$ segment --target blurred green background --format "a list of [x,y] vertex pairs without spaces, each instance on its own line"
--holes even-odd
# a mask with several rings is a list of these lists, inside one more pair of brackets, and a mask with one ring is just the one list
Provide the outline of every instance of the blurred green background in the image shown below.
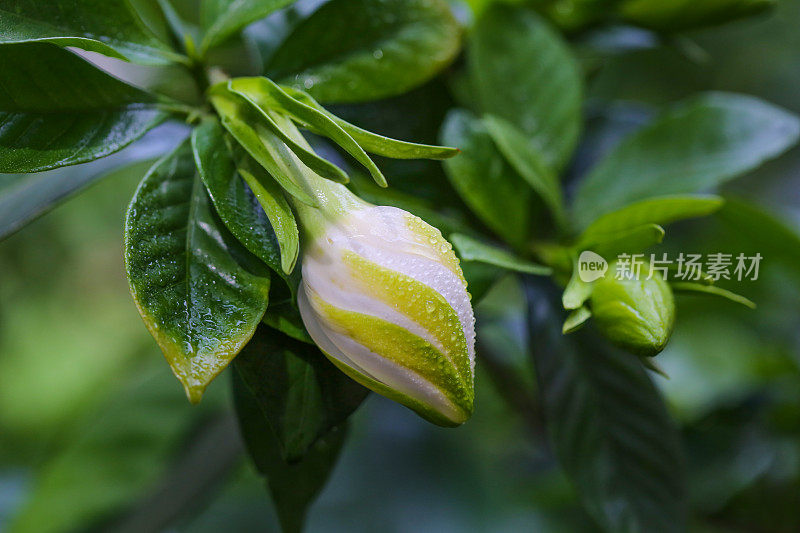
[[[190,406],[141,321],[128,293],[121,252],[124,208],[152,158],[187,135],[181,127],[165,125],[113,158],[65,171],[99,172],[125,162],[107,178],[0,244],[0,532],[14,520],[18,531],[148,530],[193,531],[277,531],[277,520],[261,479],[246,460],[226,406],[230,403],[227,375],[217,380],[199,408]],[[760,252],[764,255],[760,279],[734,288],[758,302],[755,313],[727,303],[695,299],[692,306],[681,305],[675,337],[658,360],[671,379],[656,378],[683,430],[690,476],[694,531],[800,532],[800,264],[772,260],[776,255],[797,256],[800,250],[765,249],[721,221],[700,220],[675,226],[670,233],[670,250]],[[595,531],[531,421],[511,410],[501,397],[514,388],[498,387],[479,360],[475,417],[458,430],[433,427],[398,405],[373,394],[354,416],[350,438],[333,476],[309,514],[308,531]],[[588,125],[574,170],[575,175],[657,107],[701,90],[727,90],[755,95],[800,114],[800,0],[786,0],[769,14],[687,34],[668,43],[654,42],[650,33],[623,28],[597,30],[574,44],[588,68]],[[533,384],[526,338],[521,292],[512,277],[499,284],[477,309],[487,343],[505,348],[503,364],[521,385]],[[800,232],[800,148],[726,188],[761,205]]]

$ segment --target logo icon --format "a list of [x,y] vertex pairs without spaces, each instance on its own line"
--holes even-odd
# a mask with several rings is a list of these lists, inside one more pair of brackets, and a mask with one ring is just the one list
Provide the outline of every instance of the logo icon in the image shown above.
[[608,269],[608,263],[603,257],[591,251],[587,250],[581,253],[578,260],[578,271],[579,277],[582,281],[587,283],[592,282],[600,278],[604,277]]

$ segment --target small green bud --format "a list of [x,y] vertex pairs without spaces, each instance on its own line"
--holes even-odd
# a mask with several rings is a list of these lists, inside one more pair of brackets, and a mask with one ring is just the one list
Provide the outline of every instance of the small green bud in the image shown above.
[[673,329],[675,316],[675,307],[672,291],[669,285],[657,271],[647,280],[651,268],[647,262],[643,262],[637,279],[634,272],[627,270],[622,277],[618,279],[616,263],[609,264],[608,275],[593,282],[593,288],[590,302],[594,319],[599,331],[613,343],[630,352],[642,356],[655,356],[665,348]]

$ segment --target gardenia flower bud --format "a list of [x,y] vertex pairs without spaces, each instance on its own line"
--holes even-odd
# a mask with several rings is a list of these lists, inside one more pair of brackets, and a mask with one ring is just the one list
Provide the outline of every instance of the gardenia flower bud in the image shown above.
[[359,383],[412,409],[431,422],[446,426],[456,426],[466,421],[473,412],[474,340],[474,318],[465,279],[451,246],[434,227],[398,208],[361,203],[360,206],[317,225],[302,255],[302,285],[298,298],[302,318],[312,338],[334,364]]
[[592,314],[599,331],[616,345],[634,354],[644,356],[655,356],[664,349],[672,333],[675,316],[675,307],[672,291],[668,284],[657,271],[647,280],[650,268],[648,263],[644,262],[637,280],[632,271],[628,270],[622,279],[616,279],[616,263],[609,265],[608,273],[605,277],[593,282],[591,300]]

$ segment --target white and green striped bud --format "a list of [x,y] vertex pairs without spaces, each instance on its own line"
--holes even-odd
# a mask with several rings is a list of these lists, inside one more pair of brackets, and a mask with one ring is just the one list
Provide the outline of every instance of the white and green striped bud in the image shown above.
[[357,201],[335,216],[314,216],[314,208],[306,208],[304,219],[315,218],[302,257],[302,285],[298,300],[302,318],[312,338],[334,364],[359,383],[412,409],[431,422],[445,426],[456,426],[466,421],[473,412],[474,350],[474,318],[465,279],[452,248],[438,230],[416,217],[398,208],[372,205]]

